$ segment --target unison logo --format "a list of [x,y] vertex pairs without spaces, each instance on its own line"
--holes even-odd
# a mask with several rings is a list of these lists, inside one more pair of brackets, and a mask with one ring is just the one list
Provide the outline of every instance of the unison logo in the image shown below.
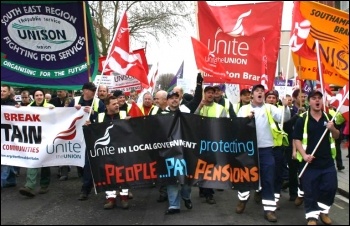
[[36,51],[46,52],[59,51],[68,47],[72,45],[77,38],[77,33],[75,27],[66,21],[56,17],[47,15],[25,15],[20,17],[19,17],[10,22],[7,28],[10,38],[20,46]]

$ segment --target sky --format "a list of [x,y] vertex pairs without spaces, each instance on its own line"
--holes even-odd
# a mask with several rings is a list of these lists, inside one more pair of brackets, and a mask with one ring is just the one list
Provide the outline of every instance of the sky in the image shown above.
[[[184,66],[184,79],[189,82],[189,86],[195,88],[197,72],[198,72],[195,61],[193,51],[191,40],[191,36],[197,38],[197,33],[196,28],[191,28],[189,25],[187,29],[182,32],[176,37],[156,43],[151,41],[147,43],[147,50],[146,54],[147,60],[149,64],[155,64],[159,61],[158,75],[170,73],[176,74],[182,62],[185,61]],[[293,2],[291,1],[284,1],[282,21],[282,30],[291,30],[291,25]],[[241,1],[242,4],[248,3],[252,3],[255,1]],[[222,2],[223,5],[227,4],[227,2]],[[220,2],[215,2],[215,4],[220,4]],[[234,2],[235,5],[239,2]]]

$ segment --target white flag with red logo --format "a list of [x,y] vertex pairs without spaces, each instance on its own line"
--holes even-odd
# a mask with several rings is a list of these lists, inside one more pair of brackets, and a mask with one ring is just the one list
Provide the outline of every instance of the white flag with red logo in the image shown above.
[[119,74],[124,75],[128,75],[134,77],[146,86],[148,87],[147,74],[141,62],[138,58],[136,54],[130,52],[129,43],[129,29],[128,25],[126,12],[124,11],[123,15],[120,20],[114,36],[112,44],[109,50],[108,55],[106,59],[104,67],[108,70],[109,69]]
[[345,85],[336,95],[335,97],[334,95],[330,101],[330,105],[338,109],[341,103],[343,102],[343,104],[340,108],[339,111],[346,120],[348,124],[349,122],[349,89],[348,85]]

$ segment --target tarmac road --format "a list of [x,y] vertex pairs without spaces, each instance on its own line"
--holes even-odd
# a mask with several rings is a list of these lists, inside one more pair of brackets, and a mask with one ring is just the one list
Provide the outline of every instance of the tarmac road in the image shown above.
[[[90,195],[89,199],[85,201],[78,201],[81,185],[81,181],[77,176],[76,167],[72,167],[69,180],[65,181],[59,181],[56,175],[57,167],[51,167],[52,179],[49,192],[42,195],[38,194],[33,198],[28,198],[19,194],[18,189],[25,184],[25,169],[21,168],[21,174],[18,178],[18,183],[17,187],[6,188],[1,190],[1,225],[111,225],[212,225],[216,224],[225,225],[269,225],[273,224],[280,225],[306,225],[303,206],[295,207],[294,202],[288,201],[289,196],[287,192],[282,192],[280,203],[281,210],[277,210],[276,214],[278,219],[278,223],[271,223],[265,220],[263,216],[263,209],[262,205],[256,204],[252,197],[248,203],[245,212],[239,215],[235,213],[235,207],[237,203],[237,192],[233,190],[215,191],[215,197],[217,204],[211,205],[205,203],[205,198],[199,198],[197,187],[193,187],[192,194],[193,210],[186,210],[183,201],[181,204],[181,213],[173,215],[164,215],[168,205],[168,202],[160,203],[155,202],[159,195],[158,188],[140,188],[132,190],[135,199],[130,200],[130,208],[126,210],[121,209],[119,202],[117,208],[110,210],[104,210],[103,205],[105,201],[105,197],[103,193]],[[349,225],[349,203],[348,199],[338,194],[331,209],[330,216],[333,221],[333,225]]]

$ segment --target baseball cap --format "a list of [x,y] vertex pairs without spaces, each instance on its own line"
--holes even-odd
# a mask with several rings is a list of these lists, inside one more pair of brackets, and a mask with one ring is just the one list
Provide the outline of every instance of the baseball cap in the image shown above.
[[171,98],[171,97],[175,96],[179,97],[179,94],[176,92],[172,91],[167,94],[167,99]]
[[253,93],[257,88],[263,88],[261,89],[265,90],[265,87],[261,84],[256,84],[258,85],[254,85],[251,92]]
[[222,84],[213,86],[215,88],[213,89],[218,89],[222,91],[225,91],[225,84]]
[[204,89],[204,92],[206,92],[210,90],[213,90],[211,91],[215,92],[215,88],[214,87],[209,85],[210,86],[206,86]]
[[265,98],[266,98],[270,95],[274,95],[277,99],[279,95],[275,90],[271,90],[265,93]]
[[312,97],[318,94],[319,95],[322,97],[323,97],[322,91],[321,93],[319,90],[314,90],[312,91],[308,94],[308,100]]

